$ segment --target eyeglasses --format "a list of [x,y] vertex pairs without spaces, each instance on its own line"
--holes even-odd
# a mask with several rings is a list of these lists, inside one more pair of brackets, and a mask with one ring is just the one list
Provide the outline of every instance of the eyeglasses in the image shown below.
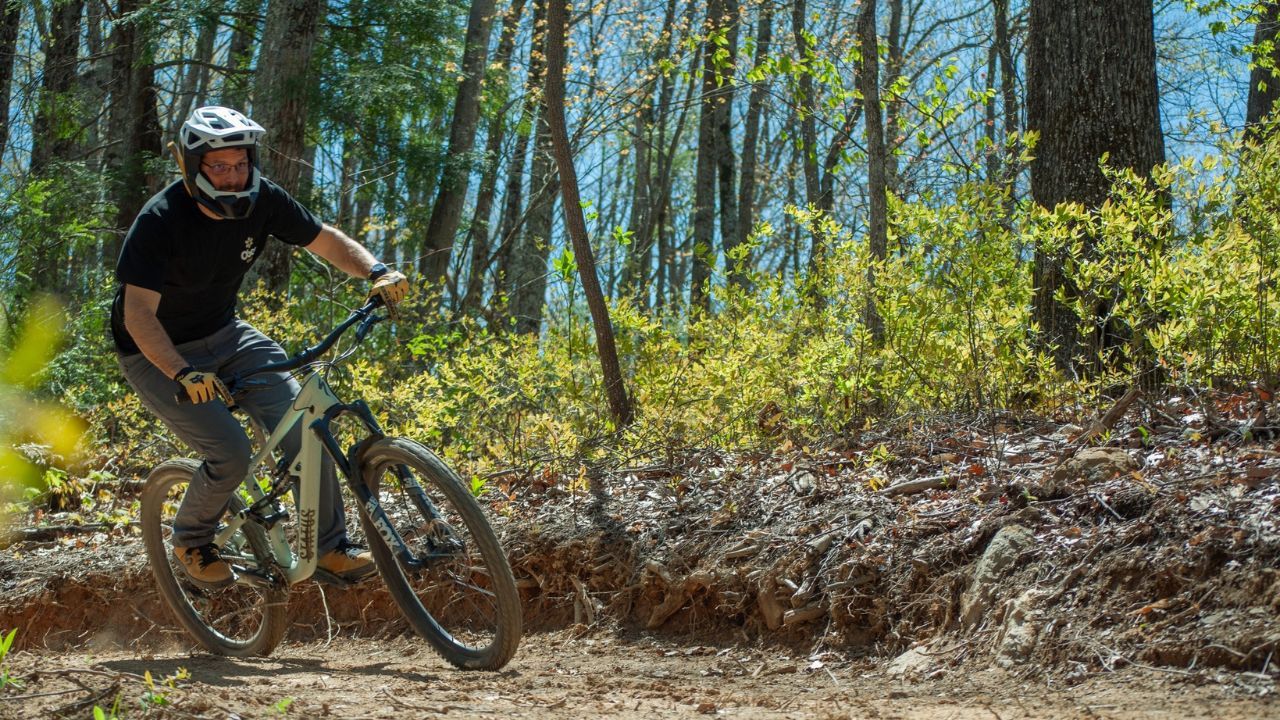
[[206,169],[211,175],[218,176],[225,176],[229,174],[233,171],[238,174],[247,172],[250,167],[250,163],[246,161],[242,161],[234,164],[220,163],[202,163],[202,167]]

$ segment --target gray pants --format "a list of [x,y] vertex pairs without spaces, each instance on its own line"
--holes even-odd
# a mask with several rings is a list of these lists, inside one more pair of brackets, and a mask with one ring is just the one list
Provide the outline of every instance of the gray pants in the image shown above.
[[[140,354],[118,357],[126,379],[148,409],[194,451],[204,456],[204,461],[192,479],[174,521],[173,546],[194,547],[210,543],[232,493],[249,471],[251,443],[240,423],[220,400],[198,404],[179,404],[174,396],[181,391],[180,386]],[[206,338],[176,345],[178,351],[194,369],[214,372],[224,377],[288,357],[284,350],[249,324],[237,319]],[[275,376],[280,382],[253,388],[237,397],[239,406],[270,433],[289,409],[301,386],[286,374]],[[320,496],[318,549],[323,553],[336,547],[346,536],[343,508],[332,460],[325,455]],[[298,424],[281,444],[286,456],[292,459],[300,447],[302,427]],[[272,375],[256,376],[270,381]]]

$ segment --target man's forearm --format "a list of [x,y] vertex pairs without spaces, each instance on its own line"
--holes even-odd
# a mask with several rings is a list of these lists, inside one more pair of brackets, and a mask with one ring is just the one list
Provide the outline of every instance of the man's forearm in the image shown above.
[[307,245],[306,249],[325,260],[339,269],[354,277],[365,279],[369,277],[370,270],[377,261],[373,255],[360,244],[335,227],[326,224],[311,244]]
[[169,377],[173,377],[188,364],[178,351],[156,316],[148,294],[155,296],[154,300],[158,306],[158,294],[130,286],[125,290],[124,317],[125,328],[143,355],[154,365]]
[[188,364],[178,351],[157,319],[153,315],[149,320],[143,319],[130,323],[126,320],[126,328],[144,356],[167,376],[172,378]]

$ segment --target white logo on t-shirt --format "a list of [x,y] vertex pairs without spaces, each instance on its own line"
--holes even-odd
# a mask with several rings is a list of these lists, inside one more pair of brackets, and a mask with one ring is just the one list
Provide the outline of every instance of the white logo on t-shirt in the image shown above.
[[256,250],[253,237],[248,237],[245,241],[245,250],[239,255],[243,262],[250,262],[253,260]]

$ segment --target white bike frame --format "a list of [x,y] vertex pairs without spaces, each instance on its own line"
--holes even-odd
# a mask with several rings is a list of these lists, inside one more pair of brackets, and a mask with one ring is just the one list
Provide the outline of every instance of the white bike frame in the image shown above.
[[[290,544],[280,523],[274,524],[268,531],[272,553],[290,585],[304,581],[314,575],[318,559],[318,535],[319,499],[324,446],[315,433],[303,431],[300,449],[287,473],[300,479],[295,497],[299,538],[297,554]],[[271,465],[271,457],[290,430],[300,423],[304,429],[311,428],[316,421],[324,417],[327,410],[341,403],[320,374],[312,372],[305,381],[292,406],[251,462],[250,472],[242,484],[253,501],[261,500],[267,494],[258,481],[256,472],[264,463]],[[226,527],[217,533],[214,542],[222,548],[250,518],[246,510],[228,518]]]

